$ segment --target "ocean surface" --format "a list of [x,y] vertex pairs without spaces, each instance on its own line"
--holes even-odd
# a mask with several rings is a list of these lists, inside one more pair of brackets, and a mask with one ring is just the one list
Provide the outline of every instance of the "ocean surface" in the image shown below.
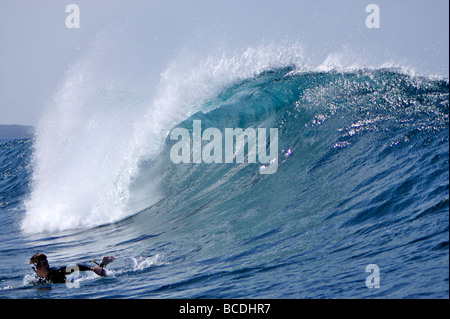
[[[399,67],[307,67],[276,58],[262,61],[247,51],[243,56],[206,60],[186,70],[174,63],[162,74],[158,94],[150,99],[93,85],[92,60],[83,60],[70,70],[31,139],[1,140],[0,148],[0,298],[449,298],[449,79],[420,76]],[[216,163],[174,163],[169,155],[176,141],[170,139],[170,132],[178,126],[192,132],[193,120],[201,120],[202,128],[216,128],[223,133],[226,128],[278,128],[278,152],[271,165],[276,161],[278,169],[272,174],[259,174],[268,163]],[[73,289],[64,284],[43,284],[37,281],[27,261],[36,251],[46,254],[52,267],[77,263],[92,265],[91,258],[100,260],[102,255],[112,255],[117,259],[107,267],[108,277],[101,278],[89,273],[74,275],[72,280],[80,285]],[[365,272],[368,265],[378,265],[379,288],[369,288],[366,281],[376,272]]]

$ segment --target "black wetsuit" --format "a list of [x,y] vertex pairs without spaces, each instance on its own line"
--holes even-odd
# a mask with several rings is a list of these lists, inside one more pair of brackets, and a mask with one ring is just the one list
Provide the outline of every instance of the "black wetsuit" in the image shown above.
[[66,281],[66,275],[76,270],[81,271],[89,271],[93,270],[89,267],[82,265],[76,265],[76,266],[56,268],[50,268],[50,273],[46,276],[45,280],[49,282],[56,283],[65,283]]

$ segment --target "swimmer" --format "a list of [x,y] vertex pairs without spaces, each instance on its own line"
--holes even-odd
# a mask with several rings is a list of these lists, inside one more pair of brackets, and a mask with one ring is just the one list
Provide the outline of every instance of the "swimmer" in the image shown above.
[[54,283],[66,283],[66,275],[72,273],[66,270],[75,269],[79,271],[92,271],[99,276],[106,277],[106,273],[105,269],[106,265],[113,261],[115,257],[109,256],[104,256],[99,264],[93,260],[92,261],[98,266],[90,267],[82,265],[76,265],[76,267],[70,267],[50,268],[46,255],[40,253],[36,253],[30,260],[30,264],[33,264],[33,269],[39,278],[45,279],[46,281]]

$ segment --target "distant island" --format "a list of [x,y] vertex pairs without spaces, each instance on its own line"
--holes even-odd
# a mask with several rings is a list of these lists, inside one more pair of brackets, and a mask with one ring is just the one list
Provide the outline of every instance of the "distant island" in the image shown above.
[[14,125],[0,125],[0,140],[21,139],[29,138],[33,137],[34,132],[34,128],[32,126]]

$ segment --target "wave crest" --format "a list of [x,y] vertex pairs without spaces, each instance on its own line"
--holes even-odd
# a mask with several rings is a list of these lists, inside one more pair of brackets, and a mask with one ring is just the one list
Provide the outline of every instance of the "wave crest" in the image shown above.
[[[33,182],[30,197],[25,203],[26,213],[22,223],[22,230],[29,233],[91,227],[117,221],[148,207],[167,195],[167,185],[173,182],[172,189],[180,189],[186,186],[180,173],[168,175],[172,170],[166,158],[168,144],[167,137],[174,125],[184,125],[196,117],[202,118],[213,127],[271,126],[280,128],[280,152],[284,156],[302,149],[305,143],[315,144],[312,128],[320,126],[326,121],[333,123],[324,134],[334,136],[330,141],[321,136],[322,142],[341,148],[352,143],[355,133],[372,129],[385,130],[410,123],[416,128],[438,127],[448,125],[448,82],[415,77],[390,69],[362,69],[346,64],[340,70],[330,64],[330,60],[318,67],[307,66],[301,45],[283,47],[269,46],[248,49],[239,54],[212,55],[199,61],[196,57],[185,54],[172,62],[161,76],[157,94],[152,98],[137,93],[123,92],[101,75],[108,61],[117,61],[105,52],[94,52],[74,64],[68,71],[64,82],[44,116],[37,130],[33,160]],[[345,121],[339,120],[339,116],[344,116]]]

